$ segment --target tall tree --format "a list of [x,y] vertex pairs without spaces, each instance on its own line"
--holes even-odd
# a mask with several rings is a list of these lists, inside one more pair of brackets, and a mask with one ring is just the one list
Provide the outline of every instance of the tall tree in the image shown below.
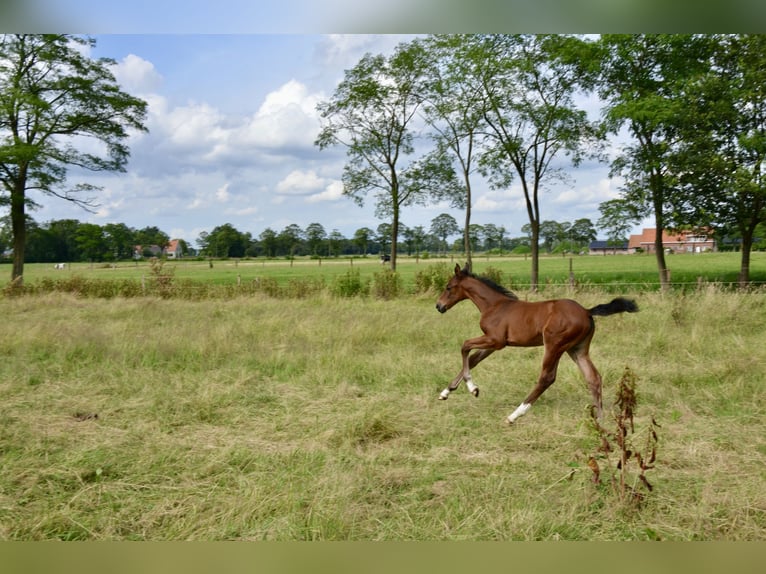
[[[70,166],[92,171],[124,171],[130,153],[126,143],[131,130],[145,131],[146,102],[121,91],[110,69],[113,59],[90,59],[80,48],[94,46],[96,40],[66,35],[3,35],[0,39],[0,181],[2,188],[1,202],[10,204],[13,234],[13,261],[11,279],[17,282],[23,281],[24,254],[26,241],[25,214],[27,208],[36,204],[27,191],[33,190],[70,201],[86,207],[95,205],[95,198],[81,195],[98,189],[87,182],[66,188],[67,171]],[[93,139],[101,144],[101,149],[92,145],[78,147],[84,138]]]
[[311,255],[315,256],[319,255],[321,245],[327,238],[327,234],[323,226],[319,223],[310,223],[305,230],[306,242]]
[[685,199],[679,192],[678,172],[675,168],[684,123],[688,121],[689,103],[686,96],[690,85],[705,72],[709,64],[705,55],[704,44],[698,36],[677,35],[604,35],[597,41],[599,68],[597,91],[605,104],[605,116],[609,129],[616,133],[623,126],[627,127],[631,140],[619,153],[612,165],[613,172],[625,176],[622,197],[637,217],[653,215],[656,230],[655,251],[660,282],[663,288],[670,286],[662,240],[663,230],[685,224],[677,205]]
[[741,238],[740,285],[745,287],[750,277],[750,258],[757,226],[766,221],[766,79],[766,36],[757,35],[715,35],[702,38],[710,41],[711,62],[701,79],[690,84],[685,101],[687,111],[691,110],[691,119],[682,126],[682,150],[679,163],[680,185],[686,197],[693,200],[685,203],[689,220],[702,228],[711,225]]
[[472,261],[470,230],[472,210],[472,177],[477,169],[477,162],[485,126],[484,117],[485,112],[479,75],[470,72],[475,64],[471,54],[472,44],[465,35],[434,35],[425,40],[425,47],[429,60],[423,80],[422,92],[425,99],[425,117],[434,130],[437,153],[454,157],[462,183],[443,188],[440,198],[449,200],[452,206],[465,209],[463,232],[464,249],[469,267]]
[[331,98],[317,105],[322,121],[322,128],[315,142],[321,150],[338,145],[346,148],[347,161],[342,174],[344,193],[361,205],[369,193],[375,194],[377,216],[391,220],[391,269],[395,270],[401,211],[404,206],[426,202],[435,174],[428,163],[415,159],[414,127],[422,100],[417,88],[424,61],[420,44],[400,44],[390,57],[367,54],[351,69],[347,71]]
[[448,246],[447,242],[447,238],[460,232],[460,228],[458,225],[456,220],[450,215],[446,213],[442,213],[434,218],[431,222],[430,233],[439,238],[445,254]]
[[554,35],[494,35],[469,37],[475,47],[469,52],[475,63],[474,73],[479,75],[482,87],[489,148],[482,156],[481,164],[493,187],[507,190],[517,177],[524,197],[531,238],[531,289],[537,290],[539,282],[539,243],[541,219],[540,193],[549,181],[567,178],[561,166],[555,163],[565,154],[575,166],[585,157],[598,151],[598,127],[589,121],[585,111],[577,108],[574,98],[580,87],[579,69],[572,62],[572,52],[580,47],[579,39]]

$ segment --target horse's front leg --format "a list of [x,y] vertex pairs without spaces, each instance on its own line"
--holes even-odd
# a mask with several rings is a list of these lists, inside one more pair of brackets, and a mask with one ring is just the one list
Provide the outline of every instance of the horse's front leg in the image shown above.
[[463,366],[457,375],[444,390],[440,393],[439,398],[442,400],[446,400],[451,392],[457,389],[461,381],[465,380],[468,391],[476,397],[479,395],[479,388],[473,383],[470,372],[477,364],[490,355],[497,349],[493,348],[481,348],[471,355],[470,351],[477,347],[475,341],[480,340],[485,341],[483,337],[469,340],[464,343],[461,350]]

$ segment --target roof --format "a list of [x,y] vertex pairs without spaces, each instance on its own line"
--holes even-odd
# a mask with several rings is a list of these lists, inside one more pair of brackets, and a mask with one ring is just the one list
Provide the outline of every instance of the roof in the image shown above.
[[628,249],[628,241],[615,242],[608,240],[595,240],[590,243],[589,246],[590,249]]

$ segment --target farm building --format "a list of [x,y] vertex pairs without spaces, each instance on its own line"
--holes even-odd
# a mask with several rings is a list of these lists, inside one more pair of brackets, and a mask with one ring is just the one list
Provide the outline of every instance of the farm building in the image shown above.
[[[715,241],[704,230],[696,231],[685,231],[671,232],[664,229],[662,237],[662,241],[663,247],[666,251],[674,253],[698,253],[708,251],[714,251],[716,246]],[[651,253],[655,252],[656,228],[644,228],[641,234],[631,235],[628,244],[628,249],[630,253],[640,251]]]
[[[589,246],[589,254],[595,255],[622,254],[641,252],[654,253],[655,249],[656,228],[644,228],[640,234],[631,235],[629,241],[617,243],[601,240],[591,242]],[[716,247],[715,240],[703,231],[681,231],[677,232],[663,231],[662,241],[664,249],[669,252],[678,253],[698,253],[708,251],[714,251]]]
[[591,242],[589,245],[589,254],[594,255],[619,254],[625,254],[629,253],[628,248],[628,241],[620,242],[616,242],[604,240],[597,240]]
[[172,239],[164,249],[163,252],[168,259],[180,259],[182,256],[182,250],[180,242],[178,239]]

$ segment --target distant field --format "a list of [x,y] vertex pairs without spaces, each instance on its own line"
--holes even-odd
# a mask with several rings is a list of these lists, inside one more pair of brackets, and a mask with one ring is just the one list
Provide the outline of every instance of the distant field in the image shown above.
[[[376,257],[347,259],[298,259],[291,261],[279,259],[216,260],[212,262],[193,260],[168,261],[164,264],[166,270],[171,270],[175,279],[227,285],[250,282],[260,278],[270,278],[283,285],[293,279],[319,278],[329,284],[352,269],[358,271],[363,279],[369,279],[385,268]],[[547,284],[566,284],[569,280],[570,266],[578,285],[608,285],[618,289],[651,289],[657,287],[658,277],[655,257],[649,255],[614,256],[543,256],[540,260],[540,282],[543,287]],[[736,283],[741,256],[737,253],[708,253],[691,255],[672,255],[667,257],[672,283],[694,285],[701,278],[708,282]],[[65,270],[55,270],[52,264],[26,264],[25,269],[25,282],[34,282],[46,278],[54,280],[73,276],[119,280],[127,279],[139,281],[151,274],[149,261],[119,262],[114,265],[79,263],[69,264]],[[502,273],[503,283],[514,289],[527,290],[530,279],[530,260],[523,257],[495,257],[475,256],[474,271],[481,273],[490,266]],[[417,273],[435,263],[462,264],[463,260],[457,257],[420,259],[402,257],[398,260],[397,269],[406,290],[411,290]],[[751,279],[755,284],[766,283],[766,253],[752,253],[751,268]],[[0,274],[5,273],[10,279],[10,265],[0,266]]]

